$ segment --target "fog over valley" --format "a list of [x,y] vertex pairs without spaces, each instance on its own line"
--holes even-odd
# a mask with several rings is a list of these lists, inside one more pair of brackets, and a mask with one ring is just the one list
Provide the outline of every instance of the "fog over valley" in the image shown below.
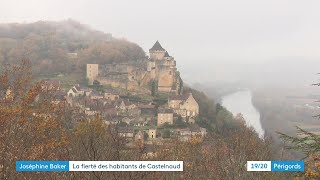
[[[226,60],[212,64],[198,64],[188,67],[182,67],[182,71],[190,83],[202,82],[207,84],[216,82],[239,83],[252,87],[273,87],[277,88],[292,87],[290,88],[299,87],[306,87],[317,82],[319,78],[318,72],[319,72],[318,68],[320,64],[319,58],[301,57],[275,57],[271,59],[259,60],[254,62],[248,63],[241,59],[233,60]],[[216,62],[221,60],[212,60]]]
[[[243,179],[320,179],[320,20],[320,0],[269,0],[265,1],[249,0],[163,0],[159,1],[149,0],[1,0],[0,9],[0,179],[46,179],[50,176],[54,179]],[[282,171],[277,173],[252,171]]]

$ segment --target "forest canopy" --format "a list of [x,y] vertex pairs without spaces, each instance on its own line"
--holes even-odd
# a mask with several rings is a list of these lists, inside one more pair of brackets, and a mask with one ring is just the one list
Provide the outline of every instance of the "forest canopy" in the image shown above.
[[7,24],[0,24],[0,67],[6,64],[11,64],[16,63],[22,59],[29,59],[33,65],[36,64],[33,68],[34,75],[39,76],[45,75],[48,76],[52,76],[60,74],[68,74],[83,71],[86,63],[99,63],[104,64],[116,62],[125,62],[131,60],[138,60],[145,57],[145,53],[141,47],[136,44],[123,39],[119,39],[113,38],[111,34],[104,33],[99,31],[93,30],[89,27],[72,20],[65,20],[67,21],[53,22],[41,21],[28,24],[19,24],[15,23]]

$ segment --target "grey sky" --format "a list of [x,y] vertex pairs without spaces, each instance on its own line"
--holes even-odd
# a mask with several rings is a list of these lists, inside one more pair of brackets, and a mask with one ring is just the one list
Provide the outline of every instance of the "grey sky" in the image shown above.
[[206,70],[217,67],[221,64],[227,65],[234,64],[244,65],[250,63],[255,63],[275,57],[290,57],[294,56],[305,57],[320,57],[320,1],[316,0],[211,0],[184,1],[178,0],[63,0],[0,0],[0,22],[31,22],[39,20],[62,20],[70,18],[91,26],[92,28],[111,33],[117,37],[123,37],[140,45],[147,51],[157,39],[176,59],[178,64],[185,72],[190,69],[200,70],[202,68],[194,63],[201,62],[206,65]]

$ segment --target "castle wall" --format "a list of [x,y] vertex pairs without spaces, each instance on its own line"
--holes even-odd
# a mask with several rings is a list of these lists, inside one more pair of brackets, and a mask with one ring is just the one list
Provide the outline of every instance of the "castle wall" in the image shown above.
[[109,78],[99,77],[97,80],[99,81],[101,85],[109,85],[114,88],[122,88],[126,89],[127,87],[127,81],[121,81],[118,79],[113,79]]
[[150,82],[154,80],[156,78],[152,77],[155,76],[151,73],[153,72],[147,72],[140,82],[140,86],[148,86]]
[[138,68],[134,69],[131,69],[133,70],[129,72],[128,75],[128,79],[131,81],[135,81],[139,84],[143,83],[142,82],[142,81],[146,75],[146,74],[150,73],[144,69]]
[[104,75],[116,73],[120,74],[121,73],[128,73],[128,68],[129,64],[125,63],[121,63],[123,64],[110,64],[106,65],[102,68],[101,69],[101,73],[102,71],[101,75]]
[[153,80],[156,78],[156,65],[155,61],[149,61],[147,66],[147,70],[150,74],[150,75]]
[[158,77],[158,90],[161,92],[171,92],[173,84],[175,80],[175,73],[174,69],[171,68],[167,66],[159,66]]
[[157,60],[162,60],[164,57],[166,52],[164,51],[151,51],[150,54],[150,59]]

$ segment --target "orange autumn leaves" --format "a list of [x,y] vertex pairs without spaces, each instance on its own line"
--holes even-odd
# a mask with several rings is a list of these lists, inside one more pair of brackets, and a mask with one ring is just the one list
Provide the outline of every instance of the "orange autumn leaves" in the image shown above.
[[0,163],[3,167],[0,176],[0,178],[9,179],[13,177],[19,177],[20,175],[15,173],[15,160],[57,160],[67,158],[66,149],[68,142],[66,135],[67,135],[52,105],[46,98],[41,98],[42,100],[36,100],[39,95],[50,97],[50,92],[42,93],[39,84],[34,84],[31,80],[31,69],[28,61],[22,61],[22,64],[5,67],[3,74],[0,79],[0,92],[7,92],[8,87],[12,90],[11,94],[12,98],[8,99],[5,94],[1,94],[0,99],[0,158]]

